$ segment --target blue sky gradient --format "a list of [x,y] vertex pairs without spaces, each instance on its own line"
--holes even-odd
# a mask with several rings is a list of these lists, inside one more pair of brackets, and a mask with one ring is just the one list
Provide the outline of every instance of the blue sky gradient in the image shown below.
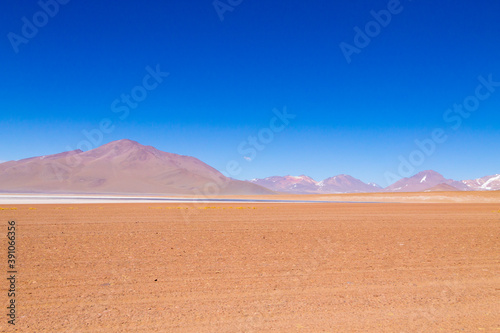
[[[222,171],[229,160],[238,160],[243,170],[234,178],[247,179],[290,174],[306,174],[318,180],[343,173],[387,186],[387,171],[399,176],[400,156],[407,159],[417,147],[414,141],[428,139],[435,128],[442,128],[448,136],[420,165],[415,165],[414,172],[432,168],[450,178],[465,179],[500,173],[500,86],[483,87],[480,93],[487,96],[456,130],[451,127],[456,122],[443,120],[446,111],[476,93],[480,76],[500,83],[500,2],[491,0],[474,2],[439,1],[329,1],[324,0],[273,2],[243,0],[220,18],[211,1],[168,2],[146,1],[123,1],[118,3],[69,1],[42,25],[34,36],[13,47],[8,33],[23,37],[23,16],[33,24],[33,16],[42,10],[40,4],[6,0],[1,5],[0,38],[0,160],[4,161],[76,149],[86,138],[82,131],[96,130],[103,119],[109,119],[113,130],[103,134],[100,144],[123,138],[129,138],[165,151],[194,156]],[[249,161],[238,150],[239,145],[269,126],[274,108],[297,116]],[[380,12],[392,6],[398,9],[387,25],[374,34],[369,43],[347,61],[339,45],[344,42],[354,46],[355,26],[364,31],[366,24],[375,20],[370,11]],[[126,105],[120,98],[141,87],[149,69],[157,67],[168,75],[122,119],[111,104],[118,99],[120,107]]]

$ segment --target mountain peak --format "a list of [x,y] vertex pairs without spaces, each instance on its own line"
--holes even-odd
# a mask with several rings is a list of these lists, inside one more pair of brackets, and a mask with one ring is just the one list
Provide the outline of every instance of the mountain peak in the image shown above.
[[146,154],[151,153],[157,156],[160,151],[150,146],[145,146],[135,141],[128,139],[123,139],[119,140],[113,141],[96,148],[89,150],[84,153],[86,156],[90,156],[96,158],[107,156],[108,157],[115,157],[121,155],[133,153],[139,153]]
[[115,147],[128,147],[139,146],[144,147],[144,146],[136,141],[128,139],[121,139],[119,140],[113,141],[103,145],[100,147],[110,147],[108,148]]
[[0,192],[85,193],[174,194],[192,194],[203,193],[207,184],[217,183],[219,194],[272,194],[273,192],[256,185],[229,179],[212,167],[193,157],[180,155],[161,151],[151,146],[144,146],[133,140],[124,139],[111,142],[99,147],[83,152],[78,150],[5,163],[0,166]]
[[289,175],[285,176],[285,178],[292,179],[298,181],[303,181],[301,180],[307,181],[311,181],[315,182],[312,178],[306,175],[303,174],[299,176],[295,176]]
[[451,185],[445,183],[441,183],[425,190],[423,191],[426,192],[435,192],[452,191],[462,191]]
[[471,188],[475,190],[500,190],[500,174],[494,174],[496,175],[486,176],[481,178],[470,180],[466,180],[462,181],[462,183]]
[[353,179],[355,178],[351,176],[346,174],[340,174],[336,176],[333,178],[349,179]]
[[402,179],[398,181],[384,189],[384,191],[389,192],[417,192],[426,190],[441,185],[437,188],[442,188],[444,184],[451,186],[460,190],[465,190],[467,187],[463,184],[459,182],[455,181],[451,179],[447,179],[439,173],[433,170],[424,170],[411,177]]
[[278,192],[283,192],[303,194],[322,193],[337,193],[360,192],[372,192],[377,191],[378,187],[366,184],[360,180],[348,175],[344,174],[328,178],[322,181],[318,182],[306,175],[296,176],[275,176],[262,179],[252,179],[251,182],[268,188]]
[[425,170],[423,171],[422,171],[413,176],[414,177],[419,178],[417,177],[428,175],[440,176],[444,178],[440,173],[433,170]]

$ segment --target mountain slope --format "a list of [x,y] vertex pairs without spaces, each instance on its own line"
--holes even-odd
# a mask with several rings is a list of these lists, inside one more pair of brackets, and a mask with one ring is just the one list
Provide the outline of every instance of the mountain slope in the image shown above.
[[426,190],[423,192],[441,192],[445,191],[447,192],[456,191],[460,191],[455,187],[451,185],[443,183],[441,183]]
[[472,180],[465,180],[461,182],[463,183],[469,187],[474,190],[500,190],[500,174],[495,174],[497,175],[487,176]]
[[304,175],[298,176],[291,176],[274,176],[261,179],[254,179],[249,182],[263,186],[274,191],[298,194],[340,193],[371,192],[375,192],[381,189],[377,184],[367,184],[358,179],[348,175],[340,175],[328,178],[322,181],[317,182],[310,177]]
[[408,178],[403,178],[391,185],[385,188],[373,183],[366,184],[360,180],[348,175],[339,175],[317,182],[307,176],[275,176],[262,179],[253,179],[251,182],[279,192],[299,194],[317,194],[336,193],[403,192],[440,191],[464,191],[487,190],[500,190],[500,174],[493,175],[471,180],[458,181],[451,179],[447,179],[436,171],[430,170],[426,170]]
[[307,176],[303,175],[299,176],[292,176],[288,175],[286,176],[275,176],[269,177],[262,179],[254,179],[250,180],[250,182],[267,188],[274,191],[291,193],[298,194],[317,193],[317,182],[311,178]]
[[440,174],[432,170],[427,170],[418,173],[411,177],[402,179],[389,186],[384,189],[385,192],[415,192],[424,191],[440,184],[447,184],[452,186],[460,190],[468,190],[467,186],[461,182],[450,179],[446,179]]
[[372,185],[364,183],[360,180],[348,175],[343,174],[332,177],[326,179],[318,183],[319,191],[323,193],[350,193],[361,192],[365,193],[370,192],[375,192],[380,190],[379,186],[372,184]]
[[112,142],[85,152],[79,150],[52,155],[30,158],[18,161],[12,161],[0,164],[0,191],[7,192],[75,193],[122,193],[145,194],[202,194],[206,192],[210,194],[272,194],[272,191],[257,185],[228,178],[215,169],[193,157],[180,155],[164,152],[150,146],[144,146],[134,141],[125,139]]

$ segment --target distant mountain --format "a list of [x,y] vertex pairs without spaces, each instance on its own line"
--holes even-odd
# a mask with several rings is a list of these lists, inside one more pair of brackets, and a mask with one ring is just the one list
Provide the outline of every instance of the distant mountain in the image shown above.
[[304,175],[298,176],[291,176],[275,176],[269,177],[262,179],[254,179],[250,180],[250,182],[267,188],[273,191],[290,193],[299,194],[308,194],[317,193],[318,187],[316,181],[309,177]]
[[460,190],[470,190],[467,186],[461,182],[450,179],[446,179],[440,174],[432,170],[427,170],[418,173],[410,178],[404,178],[385,188],[383,192],[415,192],[424,191],[440,184],[447,184],[452,186]]
[[17,161],[11,161],[0,164],[0,192],[35,193],[119,193],[142,194],[203,194],[205,186],[208,193],[231,194],[272,194],[273,192],[263,187],[253,184],[228,178],[212,167],[193,157],[179,155],[161,151],[151,146],[145,146],[131,140],[124,139],[112,142],[85,152],[78,150],[51,155],[30,158]]
[[379,185],[375,183],[369,182],[371,183],[366,183],[369,185],[376,188],[377,189],[381,189],[383,188]]
[[424,192],[440,192],[447,191],[445,192],[454,191],[461,191],[455,187],[448,184],[442,183],[425,190]]
[[402,179],[383,189],[379,185],[371,183],[367,184],[349,175],[341,174],[318,182],[306,175],[296,176],[276,176],[248,181],[240,181],[226,177],[215,169],[195,158],[161,151],[151,146],[145,146],[131,140],[124,139],[112,142],[85,152],[77,150],[51,155],[28,158],[23,160],[0,163],[0,192],[16,193],[93,193],[97,194],[110,193],[187,195],[192,194],[272,194],[278,192],[301,194],[351,193],[374,192],[412,192],[446,190],[476,191],[483,190],[500,190],[500,174],[469,180],[458,181],[445,178],[440,174],[432,170],[423,171],[411,177]]
[[275,176],[262,179],[254,179],[249,182],[257,184],[277,192],[300,194],[352,193],[389,192],[410,192],[433,191],[463,191],[486,190],[500,190],[500,174],[485,177],[473,180],[461,181],[446,178],[437,172],[432,170],[427,170],[418,173],[412,177],[404,178],[385,188],[385,189],[374,183],[365,183],[360,180],[348,175],[343,174],[328,178],[318,182],[310,177],[304,175],[298,176]]
[[373,185],[367,184],[358,179],[348,175],[343,174],[332,177],[326,179],[318,183],[319,191],[323,193],[337,193],[374,192],[379,191],[380,187]]
[[371,192],[380,191],[381,187],[375,184],[367,184],[358,179],[348,175],[340,175],[328,178],[322,181],[317,182],[310,177],[304,175],[298,176],[291,176],[274,176],[261,179],[254,179],[249,182],[263,186],[274,191],[298,194],[340,193]]
[[482,178],[471,180],[465,180],[461,182],[466,185],[471,189],[480,191],[481,190],[500,190],[500,173],[495,175],[482,177]]

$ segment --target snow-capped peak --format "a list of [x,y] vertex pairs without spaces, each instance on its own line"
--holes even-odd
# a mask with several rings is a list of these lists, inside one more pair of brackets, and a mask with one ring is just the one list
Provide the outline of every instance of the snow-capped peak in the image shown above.
[[497,180],[500,180],[500,174],[499,174],[497,175],[496,175],[491,178],[482,185],[481,184],[481,188],[486,189],[491,189],[487,186],[491,183]]

